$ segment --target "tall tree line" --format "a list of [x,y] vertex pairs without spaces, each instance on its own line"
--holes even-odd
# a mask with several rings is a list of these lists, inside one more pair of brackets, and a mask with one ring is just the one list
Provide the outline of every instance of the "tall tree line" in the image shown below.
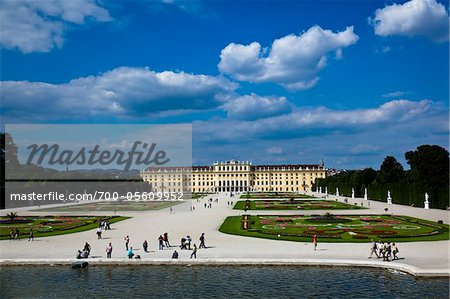
[[368,195],[370,199],[382,201],[386,201],[388,191],[390,191],[394,203],[419,207],[423,207],[424,198],[424,194],[428,192],[431,208],[447,209],[450,205],[449,200],[449,181],[450,173],[449,166],[450,164],[449,153],[446,149],[436,145],[420,145],[416,150],[405,152],[405,158],[411,169],[405,171],[402,165],[392,156],[386,156],[378,171],[371,168],[367,168],[362,170],[353,170],[347,171],[322,179],[317,179],[314,187],[328,188],[328,193],[335,193],[338,187],[341,195],[351,196],[352,188],[354,189],[356,198],[364,196],[364,189],[368,188]]

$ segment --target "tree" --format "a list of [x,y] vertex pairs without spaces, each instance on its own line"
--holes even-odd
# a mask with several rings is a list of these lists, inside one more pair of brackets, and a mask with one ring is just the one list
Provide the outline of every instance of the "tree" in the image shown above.
[[405,153],[405,157],[411,168],[410,177],[414,182],[421,182],[424,186],[432,189],[446,186],[447,188],[449,184],[449,153],[446,149],[436,145],[421,145],[414,151],[409,151]]
[[14,220],[18,217],[18,214],[15,212],[9,212],[11,213],[7,213],[6,216],[10,219],[11,223],[15,221]]
[[378,173],[377,180],[378,182],[383,184],[386,183],[394,183],[399,181],[404,177],[405,173],[403,166],[392,156],[386,156],[380,167],[380,172]]
[[0,136],[0,141],[1,147],[0,151],[1,159],[2,163],[8,164],[12,166],[15,166],[19,164],[19,162],[17,156],[18,149],[14,142],[13,138],[12,137],[9,133],[1,133]]

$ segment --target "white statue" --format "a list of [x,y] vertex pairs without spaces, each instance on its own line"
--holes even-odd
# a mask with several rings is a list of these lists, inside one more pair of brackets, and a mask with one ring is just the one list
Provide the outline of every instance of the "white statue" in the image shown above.
[[340,188],[336,187],[336,196],[339,196],[339,189]]
[[388,191],[387,196],[387,204],[392,204],[392,200],[390,191]]
[[367,200],[368,200],[368,195],[367,188],[365,188],[364,199]]
[[425,196],[424,209],[429,209],[429,197],[428,193],[425,193]]
[[326,185],[325,190],[325,194],[328,194],[327,187]]
[[319,193],[322,193],[322,187],[320,185],[319,189]]
[[353,187],[352,189],[352,195],[351,196],[353,200],[355,197],[355,192]]

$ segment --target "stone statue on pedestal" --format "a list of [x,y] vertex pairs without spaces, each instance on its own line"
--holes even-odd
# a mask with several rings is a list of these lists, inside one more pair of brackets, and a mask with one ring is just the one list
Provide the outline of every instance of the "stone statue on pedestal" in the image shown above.
[[390,191],[388,191],[387,200],[387,204],[392,204],[392,200]]

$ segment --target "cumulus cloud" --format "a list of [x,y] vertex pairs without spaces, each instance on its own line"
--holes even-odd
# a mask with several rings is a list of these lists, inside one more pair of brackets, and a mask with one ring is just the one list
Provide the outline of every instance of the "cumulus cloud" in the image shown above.
[[[394,100],[385,103],[375,108],[365,109],[335,110],[325,107],[296,109],[287,114],[250,121],[240,120],[236,121],[230,120],[225,120],[219,121],[215,120],[213,124],[207,124],[204,122],[197,122],[197,129],[201,132],[203,136],[220,141],[227,141],[256,138],[276,139],[289,137],[294,138],[315,135],[325,135],[334,132],[363,130],[370,127],[383,127],[392,124],[398,124],[405,123],[410,124],[415,122],[420,118],[432,114],[432,102],[429,100],[416,101],[404,100]],[[439,127],[445,127],[445,124],[440,124],[436,123],[435,130]],[[220,129],[220,127],[227,127],[226,131]]]
[[230,96],[222,107],[226,112],[227,110],[228,117],[246,120],[252,120],[261,118],[274,116],[287,113],[291,111],[291,104],[287,101],[285,97],[266,97],[257,95],[253,93],[249,95],[239,96]]
[[134,117],[138,115],[142,117],[163,111],[182,110],[202,110],[216,108],[223,104],[221,94],[233,92],[238,85],[220,77],[167,71],[157,72],[144,68],[121,67],[97,76],[92,76],[75,79],[65,84],[52,84],[40,82],[16,81],[5,81],[1,83],[3,103],[2,112],[9,117],[25,115],[35,118],[41,115],[48,119],[97,116],[127,116]]
[[10,49],[19,49],[22,53],[41,52],[47,52],[55,47],[61,47],[64,41],[63,36],[65,30],[68,24],[73,25],[83,25],[88,18],[100,22],[110,21],[111,17],[106,9],[102,8],[93,0],[79,0],[75,1],[55,0],[38,1],[30,0],[7,1],[0,1],[0,18],[1,22],[0,31],[0,46]]
[[[448,108],[430,100],[415,101],[405,100],[388,101],[376,108],[337,110],[324,107],[318,108],[297,108],[288,114],[251,121],[232,119],[194,122],[194,157],[202,159],[203,163],[208,163],[222,157],[246,160],[250,158],[256,163],[277,163],[276,147],[282,148],[282,158],[291,163],[318,163],[323,157],[328,167],[358,168],[371,166],[377,169],[386,155],[394,155],[401,160],[406,151],[421,144],[437,144],[447,147],[449,129]],[[209,148],[206,153],[203,148]]]
[[353,31],[353,27],[348,27],[343,31],[335,33],[330,30],[325,30],[318,26],[313,26],[308,30],[299,35],[291,34],[278,39],[274,40],[270,49],[262,48],[258,42],[253,42],[247,45],[231,43],[222,50],[220,56],[221,59],[218,66],[221,72],[229,75],[239,81],[247,81],[256,83],[265,82],[274,82],[290,90],[300,90],[309,89],[319,81],[318,72],[325,67],[327,63],[327,53],[334,52],[337,59],[342,59],[342,49],[357,42],[358,37]]
[[449,14],[445,6],[439,3],[435,0],[412,0],[403,4],[395,4],[389,5],[381,9],[377,9],[373,18],[368,20],[374,26],[376,35],[385,36],[391,36],[395,35],[404,36],[426,36],[437,42],[449,41]]

